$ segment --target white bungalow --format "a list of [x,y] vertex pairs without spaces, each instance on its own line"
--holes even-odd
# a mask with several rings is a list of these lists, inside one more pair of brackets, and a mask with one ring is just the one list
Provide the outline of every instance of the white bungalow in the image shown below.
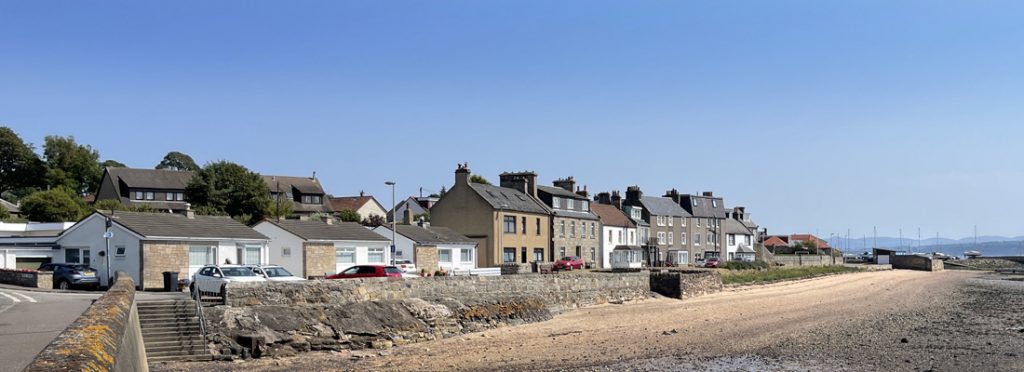
[[256,224],[253,229],[270,238],[269,247],[269,263],[284,267],[295,275],[303,277],[318,277],[340,272],[354,265],[385,265],[391,262],[389,248],[390,240],[375,233],[359,224],[350,222],[332,223],[309,220],[291,220],[271,221],[267,220]]
[[[434,271],[439,268],[451,272],[463,272],[476,269],[477,243],[473,240],[448,228],[432,226],[428,224],[416,225],[396,225],[396,247],[395,260],[412,260],[420,270]],[[393,236],[390,224],[376,227],[373,231],[389,239]],[[436,260],[437,268],[431,265]]]
[[611,266],[612,270],[619,269],[638,269],[642,267],[644,261],[643,256],[644,250],[640,247],[636,246],[620,245],[613,249],[610,256]]

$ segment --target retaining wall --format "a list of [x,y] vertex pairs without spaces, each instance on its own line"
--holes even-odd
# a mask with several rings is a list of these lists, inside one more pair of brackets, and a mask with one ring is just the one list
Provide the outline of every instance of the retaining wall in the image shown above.
[[679,299],[691,298],[721,291],[723,286],[719,273],[714,270],[692,269],[666,269],[668,270],[654,271],[650,272],[650,286],[652,291],[667,297]]
[[928,271],[940,271],[944,269],[944,264],[942,260],[936,259],[929,257],[914,255],[897,255],[892,257],[891,265],[895,269],[904,269]]
[[24,371],[149,371],[135,303],[135,285],[131,277],[120,271],[114,285],[40,353]]
[[451,298],[460,301],[496,300],[526,296],[539,298],[554,312],[603,303],[644,299],[650,296],[650,282],[648,272],[631,273],[590,273],[547,275],[517,275],[494,277],[440,277],[409,279],[377,279],[318,280],[299,282],[230,283],[227,287],[227,304],[234,306],[291,305],[302,304],[340,304],[387,300],[400,300],[418,298],[429,301]]
[[42,288],[53,289],[53,271],[15,270],[0,269],[0,283],[37,288]]
[[828,255],[793,255],[775,254],[772,258],[773,263],[785,266],[828,266],[832,265],[843,264],[842,257],[836,257]]

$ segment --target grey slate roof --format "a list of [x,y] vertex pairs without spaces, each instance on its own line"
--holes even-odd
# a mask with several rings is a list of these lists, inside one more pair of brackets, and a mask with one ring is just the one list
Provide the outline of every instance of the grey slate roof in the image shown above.
[[475,241],[446,227],[437,227],[433,226],[423,227],[416,225],[396,225],[397,233],[410,239],[419,244],[476,244]]
[[304,194],[325,194],[323,189],[318,180],[312,178],[304,177],[276,176],[270,175],[261,176],[271,192],[290,192],[292,188]]
[[725,234],[753,235],[752,234],[751,230],[746,227],[739,221],[730,217],[725,220]]
[[596,220],[601,219],[595,214],[586,212],[578,211],[563,210],[559,209],[553,209],[553,215],[560,217],[565,217],[581,219]]
[[181,190],[185,189],[192,176],[192,172],[183,171],[147,169],[123,168],[106,168],[106,170],[114,181],[115,187],[120,188],[118,180],[125,183],[130,188]]
[[196,216],[192,219],[180,214],[158,213],[120,212],[112,213],[96,212],[104,216],[110,217],[112,221],[144,237],[200,238],[251,239],[257,239],[264,240],[268,238],[247,226],[228,217],[216,216]]
[[0,200],[0,206],[1,206],[9,212],[15,214],[21,213],[20,212],[20,208],[16,205],[5,200],[1,199]]
[[513,189],[475,183],[469,183],[471,188],[494,208],[503,210],[523,212],[543,214],[549,214],[551,213],[545,205],[534,198],[519,191]]
[[537,185],[538,191],[545,192],[549,194],[556,195],[562,197],[584,200],[589,200],[588,198],[577,194],[559,187],[555,187],[549,186]]
[[[715,218],[725,218],[726,216],[722,198],[708,197],[697,195],[681,195],[686,200],[683,202],[689,206],[689,210],[694,217]],[[695,199],[698,203],[692,203]]]
[[672,199],[663,197],[654,197],[644,196],[639,199],[644,209],[646,209],[651,215],[658,216],[669,216],[688,217],[691,215]]
[[320,221],[300,220],[293,220],[271,221],[267,221],[303,239],[308,240],[349,241],[391,241],[357,223],[351,222],[341,222],[333,224],[329,224]]
[[412,210],[414,216],[429,212],[419,204],[414,198],[410,197],[400,202],[393,210],[387,212],[387,218],[390,219],[396,210],[398,213],[398,220],[401,221],[404,217],[405,209],[408,208]]

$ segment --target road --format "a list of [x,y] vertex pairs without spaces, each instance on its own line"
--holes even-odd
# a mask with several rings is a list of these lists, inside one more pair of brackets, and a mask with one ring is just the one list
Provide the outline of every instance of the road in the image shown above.
[[93,300],[99,297],[102,293],[79,293],[39,292],[11,289],[3,286],[0,290],[0,362],[0,372],[20,371],[31,362],[36,355],[73,321],[87,309]]
[[1024,370],[1024,339],[1019,307],[1024,301],[1024,282],[981,280],[978,273],[948,271],[933,273],[900,270],[849,274],[761,286],[748,286],[689,300],[656,299],[621,305],[604,305],[563,313],[549,321],[515,327],[506,327],[442,340],[403,346],[380,353],[373,351],[304,354],[300,357],[232,363],[211,363],[161,366],[158,370],[179,371],[210,369],[234,371],[351,370],[572,370],[869,370]]

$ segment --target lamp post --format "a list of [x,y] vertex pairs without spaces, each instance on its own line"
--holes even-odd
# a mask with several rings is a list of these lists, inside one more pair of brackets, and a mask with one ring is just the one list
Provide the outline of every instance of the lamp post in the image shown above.
[[395,187],[396,183],[392,181],[386,181],[385,184],[391,187],[392,193],[392,237],[390,249],[391,265],[394,265],[395,263],[394,255],[396,250],[396,229],[397,213],[395,209]]

